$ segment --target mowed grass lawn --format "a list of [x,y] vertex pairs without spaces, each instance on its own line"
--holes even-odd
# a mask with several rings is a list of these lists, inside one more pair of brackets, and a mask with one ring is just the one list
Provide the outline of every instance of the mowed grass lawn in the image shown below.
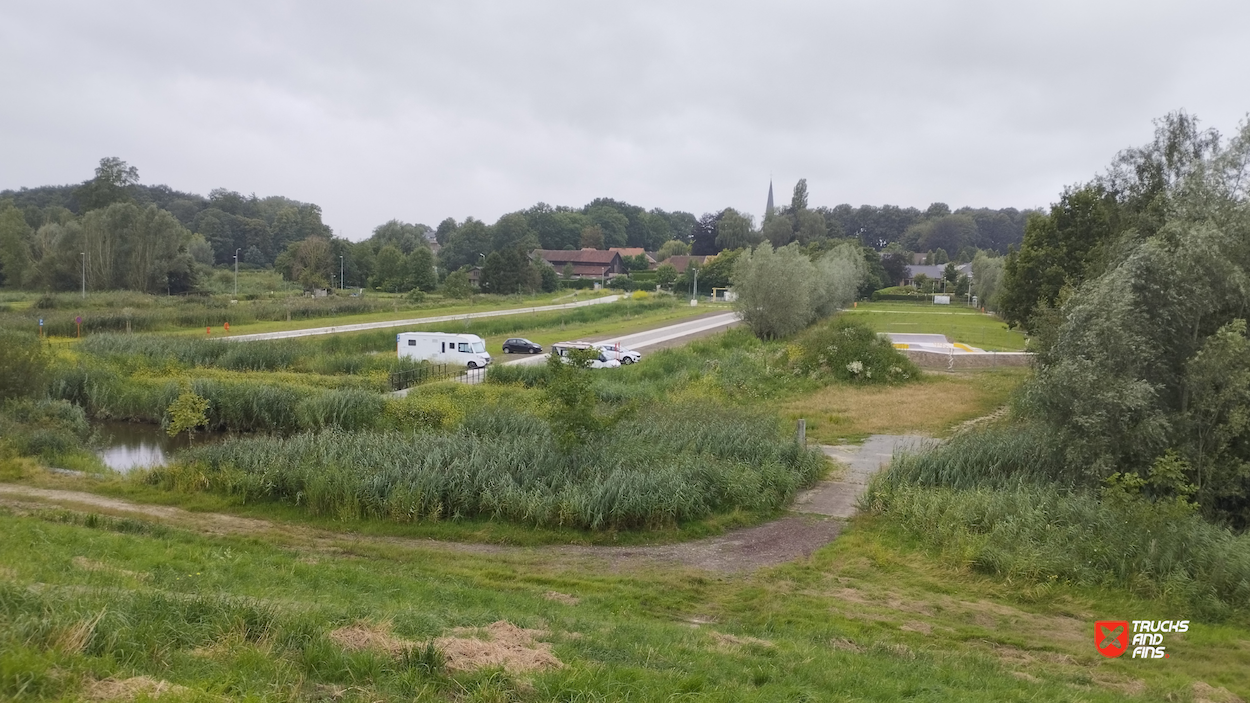
[[914,434],[942,437],[961,424],[992,413],[1007,403],[1011,394],[1031,373],[1030,369],[1002,367],[954,373],[926,371],[920,382],[893,386],[857,386],[841,384],[831,385],[807,395],[780,403],[777,409],[789,420],[805,419],[809,440],[827,444],[855,443],[873,434]]
[[[418,542],[305,536],[297,531],[268,532],[256,537],[216,536],[185,527],[25,506],[18,513],[0,510],[0,697],[10,700],[78,700],[99,695],[99,681],[144,677],[183,686],[161,700],[526,701],[898,701],[1162,701],[1227,700],[1250,695],[1250,631],[1244,622],[1193,622],[1186,635],[1168,635],[1169,660],[1105,659],[1095,651],[1092,635],[1094,619],[1168,619],[1180,617],[1164,603],[1134,600],[1120,593],[1083,591],[1057,584],[1025,588],[937,562],[878,520],[858,517],[836,542],[803,561],[742,576],[617,561],[611,554],[571,554],[542,550],[510,550],[485,554],[430,548]],[[475,671],[450,670],[422,653],[425,642],[501,621],[538,631],[526,652],[548,647],[555,661],[536,671],[497,666]],[[357,632],[388,633],[390,638],[355,652],[330,633],[354,625]]]
[[878,332],[944,334],[951,342],[962,343],[989,351],[1020,351],[1025,349],[1027,337],[1018,329],[1009,329],[1005,323],[997,317],[961,306],[937,306],[919,303],[862,302],[840,314],[871,327]]

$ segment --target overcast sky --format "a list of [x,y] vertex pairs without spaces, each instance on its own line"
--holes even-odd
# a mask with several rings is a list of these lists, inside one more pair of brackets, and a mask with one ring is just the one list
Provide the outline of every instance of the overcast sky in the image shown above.
[[771,173],[781,203],[801,176],[808,180],[811,205],[870,204],[1032,207],[1050,204],[1064,185],[1087,179],[1104,168],[1118,150],[1149,140],[1154,117],[1182,108],[1229,135],[1250,110],[1250,1],[1012,2],[542,2],[326,3],[0,2],[0,189],[84,181],[103,156],[118,156],[138,168],[143,182],[204,194],[216,187],[318,203],[336,233],[358,240],[389,218],[435,225],[445,217],[494,219],[538,202],[578,207],[599,196],[698,214],[731,206],[761,216]]

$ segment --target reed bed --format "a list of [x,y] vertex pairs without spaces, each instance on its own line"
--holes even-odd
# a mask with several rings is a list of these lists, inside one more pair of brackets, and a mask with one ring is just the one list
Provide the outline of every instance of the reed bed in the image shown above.
[[775,511],[818,477],[825,464],[819,453],[803,449],[783,435],[776,419],[746,413],[674,407],[644,418],[626,420],[570,451],[562,451],[545,422],[526,414],[500,409],[478,412],[452,432],[308,433],[290,437],[241,438],[188,451],[175,465],[150,472],[147,480],[167,488],[214,491],[249,501],[280,501],[304,506],[312,515],[405,522],[483,517],[535,526],[567,526],[593,530],[664,528],[731,510]]
[[1146,598],[1162,598],[1212,617],[1223,617],[1250,604],[1250,534],[1238,534],[1203,519],[1194,507],[1171,500],[1152,500],[1139,496],[1109,493],[1079,481],[1080,473],[1067,465],[1042,428],[1010,424],[962,436],[927,452],[896,456],[890,469],[875,477],[861,503],[872,512],[879,514],[958,564],[1043,588],[1054,581],[1097,587],[1120,587]]
[[209,400],[208,429],[214,431],[288,433],[332,427],[347,430],[370,428],[382,418],[388,399],[380,393],[356,388],[326,388],[290,383],[268,383],[245,379],[232,380],[211,378],[174,379],[125,377],[113,370],[76,367],[59,371],[50,384],[49,393],[54,398],[69,401],[81,407],[94,418],[157,423],[165,422],[167,409],[188,384],[195,393]]

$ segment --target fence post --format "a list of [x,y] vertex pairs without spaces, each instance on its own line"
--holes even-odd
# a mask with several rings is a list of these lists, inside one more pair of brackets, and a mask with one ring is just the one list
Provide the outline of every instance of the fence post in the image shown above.
[[797,444],[804,447],[806,446],[806,424],[805,419],[800,419],[797,421],[796,438]]

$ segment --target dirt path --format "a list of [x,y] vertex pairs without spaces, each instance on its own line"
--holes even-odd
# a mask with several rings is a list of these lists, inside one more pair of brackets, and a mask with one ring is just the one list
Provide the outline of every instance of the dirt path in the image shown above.
[[518,547],[342,533],[300,525],[214,513],[197,513],[174,507],[136,503],[79,491],[45,489],[0,483],[0,504],[20,512],[56,506],[79,512],[98,512],[122,516],[139,516],[170,526],[215,535],[238,535],[262,538],[299,549],[340,552],[356,544],[375,544],[486,555],[499,554],[543,556],[554,555],[618,570],[644,565],[685,567],[723,573],[740,573],[804,558],[837,537],[872,474],[888,463],[895,450],[916,448],[933,440],[911,436],[880,435],[869,438],[862,447],[822,447],[827,455],[846,465],[843,475],[825,481],[799,495],[789,515],[758,526],[736,530],[716,537],[677,544],[633,547],[583,546]]

